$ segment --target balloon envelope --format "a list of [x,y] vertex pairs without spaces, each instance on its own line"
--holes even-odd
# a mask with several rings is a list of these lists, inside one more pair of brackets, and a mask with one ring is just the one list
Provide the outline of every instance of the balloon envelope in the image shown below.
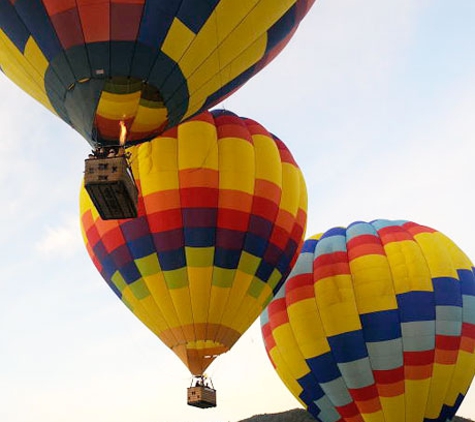
[[0,68],[10,79],[79,132],[93,145],[118,144],[122,120],[127,126],[127,142],[139,142],[153,138],[164,130],[201,111],[208,109],[237,89],[275,57],[289,41],[314,0],[253,1],[217,0],[49,0],[16,1],[0,0]]
[[139,188],[139,218],[124,220],[101,220],[84,188],[81,192],[80,211],[84,240],[89,254],[106,282],[131,311],[180,357],[194,375],[200,375],[216,356],[227,351],[257,318],[289,273],[302,244],[306,217],[306,189],[302,174],[286,146],[257,123],[225,111],[204,112],[150,142],[129,148],[133,172]]
[[356,222],[345,228],[334,228],[305,242],[296,264],[283,287],[261,316],[261,324],[267,352],[279,375],[290,390],[317,420],[324,422],[346,421],[397,422],[448,421],[453,417],[469,387],[475,371],[475,279],[473,265],[463,252],[448,238],[436,230],[407,221],[376,220],[370,223]]

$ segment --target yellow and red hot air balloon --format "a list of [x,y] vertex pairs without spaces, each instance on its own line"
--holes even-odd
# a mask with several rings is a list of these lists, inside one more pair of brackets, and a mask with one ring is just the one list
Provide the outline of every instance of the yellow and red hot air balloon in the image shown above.
[[444,422],[452,419],[467,392],[475,372],[475,274],[472,262],[451,240],[436,230],[408,221],[376,220],[370,223],[356,222],[345,228],[334,228],[305,242],[296,264],[281,290],[261,316],[261,325],[267,352],[278,374],[293,394],[319,422]]
[[17,1],[0,0],[0,68],[12,81],[75,129],[94,147],[118,144],[121,120],[127,126],[127,142],[136,143],[151,139],[168,128],[218,103],[242,85],[273,59],[291,39],[299,24],[313,4],[315,0],[248,0],[50,0]]
[[302,244],[306,219],[306,188],[302,174],[289,151],[282,142],[257,123],[225,111],[212,111],[201,114],[149,142],[130,147],[132,169],[139,189],[139,216],[134,219],[104,221],[99,216],[84,188],[81,192],[80,208],[82,231],[89,255],[105,280],[116,294],[143,323],[148,327],[180,358],[194,375],[201,375],[216,357],[229,350],[259,315],[277,291],[290,271]]

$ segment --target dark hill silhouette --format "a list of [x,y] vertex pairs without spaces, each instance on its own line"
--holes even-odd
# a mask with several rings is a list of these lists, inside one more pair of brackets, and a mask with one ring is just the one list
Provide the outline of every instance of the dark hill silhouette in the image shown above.
[[[279,413],[269,414],[256,415],[246,419],[239,421],[242,422],[315,422],[315,420],[309,413],[302,409],[293,409],[288,411]],[[455,416],[452,422],[475,422],[470,419]]]

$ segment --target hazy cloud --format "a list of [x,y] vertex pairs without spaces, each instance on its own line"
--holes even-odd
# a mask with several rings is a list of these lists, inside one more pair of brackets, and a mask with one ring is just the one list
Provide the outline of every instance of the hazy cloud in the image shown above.
[[59,256],[66,257],[71,257],[84,248],[80,235],[80,231],[79,222],[77,217],[70,217],[67,221],[62,224],[55,226],[46,226],[43,231],[43,236],[35,243],[35,250],[43,255],[54,258]]

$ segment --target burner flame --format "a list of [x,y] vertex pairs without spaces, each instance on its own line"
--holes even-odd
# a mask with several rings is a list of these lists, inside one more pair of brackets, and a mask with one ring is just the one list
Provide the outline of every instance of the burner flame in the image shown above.
[[127,132],[127,128],[123,119],[120,122],[120,136],[119,138],[120,146],[124,146],[126,141]]

